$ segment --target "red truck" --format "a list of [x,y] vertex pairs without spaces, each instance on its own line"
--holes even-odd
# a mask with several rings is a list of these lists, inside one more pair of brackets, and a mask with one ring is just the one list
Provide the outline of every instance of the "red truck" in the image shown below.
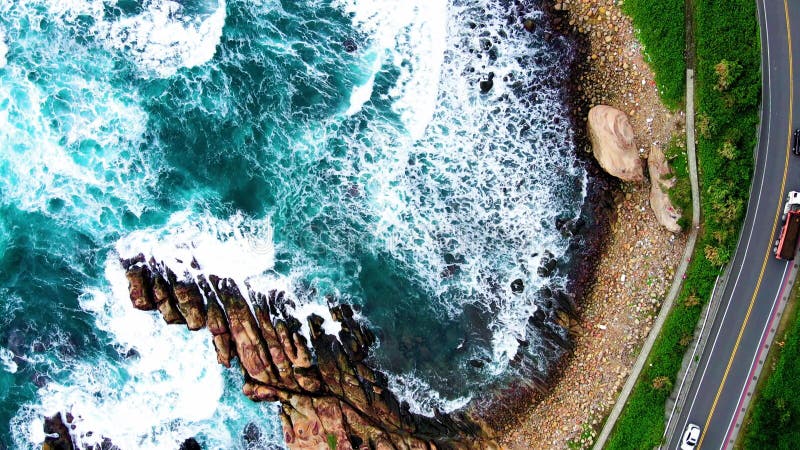
[[779,239],[775,241],[774,251],[777,259],[784,260],[793,260],[797,249],[798,237],[800,234],[800,192],[792,191],[788,195],[782,217],[782,226]]

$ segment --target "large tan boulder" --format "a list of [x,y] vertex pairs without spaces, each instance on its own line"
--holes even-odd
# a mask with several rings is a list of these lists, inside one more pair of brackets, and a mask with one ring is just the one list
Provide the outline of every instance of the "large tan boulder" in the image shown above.
[[149,285],[149,281],[151,277],[150,269],[142,264],[138,264],[128,268],[125,275],[128,281],[129,296],[132,304],[136,309],[148,311],[156,309],[156,305],[154,301],[152,291]]
[[606,172],[624,181],[642,181],[644,177],[642,164],[635,146],[633,129],[626,114],[618,109],[604,105],[597,105],[590,109],[588,116],[588,130],[595,158]]
[[650,152],[648,160],[648,166],[651,182],[650,203],[658,222],[668,230],[674,233],[680,232],[682,228],[678,223],[682,213],[674,207],[671,202],[667,193],[670,188],[674,185],[675,181],[674,177],[670,177],[671,170],[662,151],[659,147],[655,146]]

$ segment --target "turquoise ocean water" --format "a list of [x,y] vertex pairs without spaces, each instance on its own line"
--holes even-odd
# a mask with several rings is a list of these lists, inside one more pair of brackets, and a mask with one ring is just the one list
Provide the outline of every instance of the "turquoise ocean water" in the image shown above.
[[[63,410],[75,416],[76,434],[86,444],[108,437],[122,449],[172,449],[193,435],[208,448],[282,448],[274,404],[253,404],[240,395],[241,376],[216,364],[208,334],[165,325],[157,315],[132,310],[117,258],[144,251],[176,267],[195,256],[205,272],[231,277],[260,289],[285,288],[296,300],[299,315],[322,310],[326,293],[356,305],[380,337],[373,362],[388,373],[395,391],[419,413],[458,408],[489,385],[515,374],[510,362],[518,352],[525,353],[528,370],[544,373],[557,352],[527,319],[550,306],[539,289],[565,286],[569,239],[556,229],[556,222],[579,216],[587,179],[575,156],[562,87],[569,45],[558,37],[550,38],[537,2],[429,0],[140,0],[0,0],[0,448],[36,448],[43,438],[41,416]],[[559,262],[557,271],[538,271],[549,253]],[[492,72],[493,87],[483,94],[478,83]],[[522,16],[536,21],[534,33],[522,29]],[[511,281],[524,280],[524,292],[512,293]]]

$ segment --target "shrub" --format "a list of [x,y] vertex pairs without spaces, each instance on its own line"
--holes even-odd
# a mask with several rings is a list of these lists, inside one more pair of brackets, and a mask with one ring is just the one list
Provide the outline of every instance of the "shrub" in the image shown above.
[[715,87],[718,91],[724,91],[728,89],[733,81],[735,81],[741,72],[742,68],[737,62],[728,61],[724,59],[714,66],[714,69],[717,75],[717,83]]

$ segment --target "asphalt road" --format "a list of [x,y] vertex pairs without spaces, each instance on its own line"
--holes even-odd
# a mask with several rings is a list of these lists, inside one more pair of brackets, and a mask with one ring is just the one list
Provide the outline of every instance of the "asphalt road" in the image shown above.
[[800,58],[791,58],[800,48],[800,3],[796,0],[757,0],[761,33],[763,80],[762,116],[754,175],[745,221],[719,310],[711,325],[711,331],[677,423],[674,434],[668,437],[668,449],[680,448],[680,438],[688,423],[698,424],[702,431],[697,448],[719,449],[732,447],[734,425],[741,417],[748,387],[752,384],[756,363],[765,356],[764,349],[768,343],[767,334],[775,322],[778,299],[789,287],[790,262],[775,260],[772,248],[780,227],[780,215],[786,195],[791,190],[800,191],[800,158],[791,154],[790,144],[791,130],[798,125],[798,117],[793,117],[793,105],[799,102],[800,87],[796,81],[800,75]]

